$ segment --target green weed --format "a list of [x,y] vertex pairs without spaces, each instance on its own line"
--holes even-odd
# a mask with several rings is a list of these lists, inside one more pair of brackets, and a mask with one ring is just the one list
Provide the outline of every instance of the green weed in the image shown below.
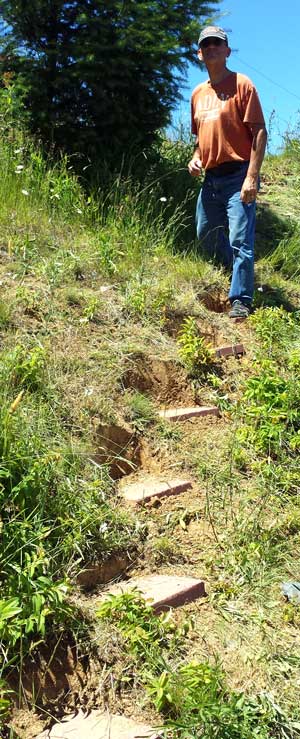
[[160,440],[167,442],[179,442],[182,438],[182,433],[180,428],[178,428],[172,423],[162,420],[157,423],[156,432]]
[[271,736],[290,736],[288,723],[281,711],[267,694],[255,697],[247,696],[243,693],[229,691],[226,685],[224,674],[218,664],[200,663],[194,661],[180,667],[175,671],[164,671],[158,678],[154,677],[150,681],[148,691],[156,708],[167,716],[165,720],[166,734],[170,731],[173,739],[201,739],[251,739],[255,736],[259,739],[267,739]]
[[36,318],[42,320],[49,312],[49,306],[47,303],[47,299],[45,295],[42,291],[38,290],[30,289],[24,286],[19,286],[16,291],[16,300],[17,304],[21,306],[24,312],[28,315]]
[[81,322],[86,323],[90,321],[96,321],[98,314],[99,316],[100,303],[99,299],[95,296],[91,296],[86,302],[82,314]]
[[117,625],[125,639],[129,652],[136,657],[140,662],[152,667],[156,670],[162,664],[164,651],[169,652],[177,648],[188,628],[186,622],[181,628],[177,628],[174,621],[169,613],[156,615],[151,605],[147,605],[141,594],[137,590],[117,596],[109,596],[99,607],[97,614],[100,619],[108,620]]
[[160,536],[160,537],[151,541],[151,557],[156,565],[173,562],[175,563],[184,560],[184,557],[177,543],[173,541],[171,537],[164,536]]
[[275,356],[277,360],[284,357],[284,351],[290,351],[291,344],[295,341],[300,338],[300,326],[296,316],[286,312],[282,307],[270,307],[268,308],[259,308],[250,318],[250,323],[254,328],[257,336],[263,348],[267,352],[270,357]]
[[233,739],[252,739],[253,735],[261,739],[268,739],[270,735],[285,737],[285,719],[279,708],[265,695],[254,697],[228,690],[223,672],[218,664],[212,665],[207,662],[201,663],[194,661],[173,669],[166,659],[174,650],[180,639],[188,633],[189,625],[186,621],[180,628],[176,627],[169,614],[161,616],[155,615],[151,606],[147,606],[139,593],[133,592],[117,596],[110,596],[99,608],[98,617],[116,624],[124,637],[126,647],[139,661],[144,666],[140,674],[150,699],[157,711],[164,713],[164,734],[179,739],[192,739],[196,737],[208,739],[225,739],[229,737]]
[[[11,692],[8,688],[6,683],[0,676],[0,731],[3,726],[4,729],[4,721],[8,715],[11,704],[10,697]],[[1,604],[0,606],[0,614],[1,612]],[[1,619],[1,614],[0,617]]]
[[42,345],[38,344],[31,346],[17,344],[13,350],[0,358],[0,374],[7,377],[12,388],[17,388],[26,390],[32,392],[42,389],[45,383],[46,351]]
[[167,310],[171,307],[174,300],[174,293],[173,288],[167,285],[156,285],[146,280],[146,281],[130,283],[126,286],[125,301],[125,309],[133,316],[138,317],[144,321],[151,321],[158,322],[162,327],[165,323]]
[[178,343],[179,347],[178,352],[180,358],[190,375],[195,378],[201,377],[211,368],[215,361],[214,353],[212,348],[199,334],[199,330],[195,318],[189,316],[184,322],[178,336]]
[[140,392],[136,391],[127,395],[127,412],[126,417],[131,423],[134,429],[140,433],[143,433],[149,425],[155,422],[157,415],[156,410],[151,399]]
[[300,422],[300,404],[299,383],[295,383],[294,376],[286,378],[279,374],[277,365],[270,360],[262,360],[259,367],[259,373],[249,379],[246,383],[242,405],[244,418],[253,422],[247,428],[241,429],[240,438],[245,433],[258,451],[274,454],[278,454],[281,448],[293,439],[292,445],[297,446],[295,432],[297,433]]
[[11,321],[12,305],[8,304],[1,300],[0,303],[0,329],[4,329],[8,327],[10,325]]

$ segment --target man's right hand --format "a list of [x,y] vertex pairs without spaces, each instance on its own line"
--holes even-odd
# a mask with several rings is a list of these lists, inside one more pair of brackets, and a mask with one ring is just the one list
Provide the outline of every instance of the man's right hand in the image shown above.
[[193,176],[199,176],[202,172],[202,163],[200,159],[198,158],[192,158],[189,163],[188,165],[188,169],[189,173]]

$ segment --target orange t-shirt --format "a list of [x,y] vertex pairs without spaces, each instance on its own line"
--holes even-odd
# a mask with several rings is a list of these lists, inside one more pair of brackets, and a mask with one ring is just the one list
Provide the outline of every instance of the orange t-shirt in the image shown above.
[[229,161],[249,161],[252,143],[252,137],[250,129],[245,124],[264,124],[264,117],[256,89],[250,79],[239,73],[231,72],[222,82],[213,85],[209,80],[197,86],[192,93],[191,105],[192,115],[192,133],[197,135],[202,164],[205,170]]

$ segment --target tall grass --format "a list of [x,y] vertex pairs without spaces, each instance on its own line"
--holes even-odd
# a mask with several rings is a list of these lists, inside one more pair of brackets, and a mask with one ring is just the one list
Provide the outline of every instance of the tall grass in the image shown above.
[[[156,293],[168,253],[171,259],[175,237],[184,227],[184,209],[177,206],[167,218],[159,183],[138,185],[130,178],[116,177],[109,190],[92,195],[87,193],[74,172],[72,161],[63,156],[52,159],[27,135],[26,128],[18,119],[12,87],[8,84],[0,93],[1,156],[0,161],[0,217],[5,272],[8,263],[16,288],[13,300],[2,305],[0,319],[4,346],[0,354],[0,390],[2,401],[0,412],[0,504],[1,508],[0,569],[1,594],[0,607],[0,646],[2,659],[0,677],[4,677],[11,666],[19,669],[26,654],[37,641],[46,639],[49,631],[71,627],[74,617],[68,601],[72,581],[85,563],[105,559],[114,552],[132,548],[139,537],[137,524],[114,500],[108,469],[91,463],[92,430],[85,444],[74,439],[72,425],[62,414],[63,399],[56,376],[51,375],[53,364],[45,319],[50,322],[50,336],[55,335],[56,322],[61,321],[61,306],[57,311],[52,301],[55,288],[97,275],[120,283],[129,298],[129,311],[136,286],[148,286],[153,264],[158,265],[158,276],[154,284],[153,310],[159,317],[170,294],[170,285]],[[82,331],[93,319],[96,304],[90,300],[83,314]],[[23,327],[24,315],[32,316],[39,323],[32,332]],[[26,285],[27,275],[46,287],[46,292]],[[21,321],[17,336],[11,330],[20,317]],[[2,698],[0,713],[7,708],[7,698]],[[132,281],[132,294],[127,288],[128,281]],[[179,266],[174,256],[175,271]]]
[[280,270],[282,274],[285,278],[289,278],[296,281],[300,273],[299,254],[300,232],[299,227],[296,227],[292,235],[288,238],[282,239],[276,248],[270,256],[268,261],[276,270]]
[[[147,173],[137,182],[133,176],[116,176],[108,189],[89,193],[75,173],[71,159],[45,155],[38,143],[27,136],[26,128],[16,121],[12,88],[8,85],[0,93],[0,220],[2,231],[3,273],[10,286],[0,306],[1,349],[0,354],[0,391],[2,402],[0,413],[0,579],[1,589],[0,612],[0,716],[8,708],[7,697],[1,699],[2,681],[11,665],[19,670],[25,653],[51,632],[69,627],[75,620],[68,598],[74,578],[85,563],[103,559],[115,552],[132,548],[139,538],[139,524],[116,503],[108,467],[91,463],[94,415],[98,422],[98,406],[90,412],[76,396],[75,401],[80,407],[75,422],[55,372],[54,345],[71,330],[71,340],[84,336],[87,344],[93,346],[98,375],[108,375],[107,385],[112,385],[116,363],[122,360],[122,337],[128,338],[130,318],[138,324],[137,341],[144,323],[148,321],[148,342],[182,298],[186,306],[196,305],[198,291],[210,284],[226,287],[224,272],[203,261],[192,248],[191,226],[196,184],[188,184],[186,169],[189,141],[172,146],[166,142],[146,161]],[[298,395],[292,392],[293,381],[300,381],[296,353],[288,366],[288,381],[280,365],[280,389],[274,380],[274,368],[257,380],[283,392],[281,414],[294,413],[278,457],[278,467],[286,468],[288,450],[294,471],[299,432]],[[246,449],[251,445],[262,454],[263,480],[271,470],[263,455],[275,452],[265,429],[271,411],[266,403],[252,426],[251,383],[245,396],[245,415],[249,421],[244,437]],[[142,432],[156,417],[146,398],[128,395],[127,416],[137,431]],[[233,569],[245,570],[251,560],[241,525],[234,540]],[[281,261],[282,244],[274,254],[274,266],[288,275],[297,275],[296,240],[286,249],[287,261]],[[289,321],[275,314],[256,326],[258,337],[269,336],[274,317],[284,331]],[[98,297],[104,280],[120,288],[107,308]],[[72,357],[78,376],[86,372],[87,386],[93,369],[76,356],[76,345]],[[112,393],[103,399],[112,416],[120,411]],[[280,480],[289,495],[297,483],[283,471]],[[59,297],[69,284],[69,308]],[[280,439],[282,417],[275,424]],[[273,538],[270,546],[261,547],[272,556]],[[264,543],[264,530],[255,531]],[[110,351],[109,362],[100,361]],[[164,334],[158,338],[162,343],[168,340]]]

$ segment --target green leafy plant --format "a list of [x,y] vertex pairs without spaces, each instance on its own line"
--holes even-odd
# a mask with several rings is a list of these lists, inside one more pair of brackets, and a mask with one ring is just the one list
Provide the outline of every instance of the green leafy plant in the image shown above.
[[283,356],[285,350],[290,350],[291,343],[300,337],[300,326],[294,316],[286,311],[281,307],[267,307],[256,310],[250,317],[250,323],[254,328],[257,335],[264,349],[271,355],[275,355],[278,360]]
[[207,344],[203,338],[199,334],[197,323],[194,317],[190,317],[186,318],[179,333],[177,341],[179,346],[178,352],[181,360],[191,376],[197,378],[203,376],[207,371],[211,369],[215,361],[215,356],[211,345]]
[[265,452],[278,453],[284,442],[288,442],[290,437],[294,439],[293,443],[297,447],[295,433],[299,429],[300,419],[300,396],[298,386],[295,382],[294,377],[286,378],[279,374],[277,365],[272,360],[263,360],[258,367],[259,373],[247,380],[241,408],[245,418],[253,423],[247,429],[248,437],[258,450]]
[[254,697],[228,690],[223,672],[218,664],[212,665],[207,662],[199,663],[194,661],[173,671],[165,670],[157,677],[150,678],[147,690],[157,710],[164,713],[166,718],[164,722],[166,737],[171,730],[177,739],[245,739],[267,739],[271,736],[290,736],[284,732],[289,729],[285,718],[267,695]]
[[17,345],[13,351],[5,359],[5,363],[10,367],[10,379],[13,386],[23,388],[32,391],[40,389],[44,383],[44,375],[46,363],[46,351],[44,347],[38,344],[31,347]]
[[91,296],[87,301],[84,307],[83,312],[83,317],[81,318],[81,322],[83,323],[87,323],[91,321],[95,321],[100,308],[100,302],[98,298],[94,296]]
[[[8,688],[6,683],[0,676],[0,731],[4,726],[4,721],[8,715],[10,706],[11,705],[10,696],[11,692]],[[1,610],[1,604],[0,607]]]
[[186,633],[188,627],[186,622],[181,628],[177,628],[170,612],[160,615],[156,615],[151,605],[147,605],[140,591],[135,590],[116,596],[111,595],[99,607],[97,614],[100,619],[108,620],[117,625],[125,639],[131,654],[135,655],[138,659],[154,669],[158,669],[158,665],[161,665],[163,658],[163,649],[169,651],[175,648]]
[[138,284],[131,286],[130,291],[127,291],[126,300],[126,307],[132,314],[136,314],[141,317],[145,317],[147,308],[146,309],[147,293],[147,286],[142,284]]

